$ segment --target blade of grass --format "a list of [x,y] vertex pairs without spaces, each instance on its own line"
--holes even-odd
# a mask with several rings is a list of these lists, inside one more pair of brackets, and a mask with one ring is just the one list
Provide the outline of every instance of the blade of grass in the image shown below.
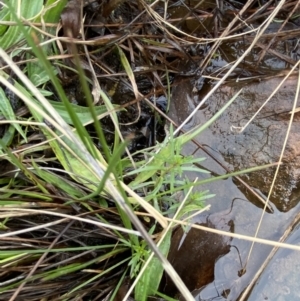
[[[55,279],[62,276],[78,271],[80,271],[89,266],[95,263],[100,262],[111,257],[115,256],[120,253],[124,252],[128,249],[126,248],[118,248],[110,251],[102,255],[87,262],[81,263],[75,263],[67,265],[63,267],[61,267],[56,270],[51,270],[53,271],[43,273],[32,277],[32,280],[36,278],[41,279],[41,281],[45,281]],[[100,277],[99,275],[96,276]],[[106,271],[107,272],[108,268]]]

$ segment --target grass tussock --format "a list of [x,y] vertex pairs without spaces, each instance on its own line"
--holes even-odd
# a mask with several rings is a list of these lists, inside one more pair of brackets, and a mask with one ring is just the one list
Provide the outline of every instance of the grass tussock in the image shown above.
[[[203,0],[189,6],[173,1],[101,1],[31,0],[30,6],[24,1],[13,0],[0,5],[0,84],[0,174],[0,217],[0,300],[123,300],[131,295],[137,301],[147,300],[149,296],[160,295],[160,285],[164,270],[168,273],[186,300],[194,299],[166,258],[170,247],[172,229],[183,219],[188,223],[190,217],[203,209],[205,200],[213,196],[207,191],[193,193],[193,188],[204,181],[191,181],[183,174],[190,171],[208,173],[198,165],[204,158],[185,157],[181,155],[182,146],[198,135],[220,116],[236,98],[238,93],[207,123],[187,133],[179,134],[194,112],[179,126],[165,115],[170,103],[172,83],[175,76],[197,76],[217,82],[197,107],[196,112],[220,85],[232,77],[234,71],[255,48],[263,49],[255,63],[259,64],[274,43],[300,34],[296,29],[283,34],[283,26],[273,33],[265,32],[271,22],[285,23],[296,18],[299,11],[299,1],[280,1],[275,6],[272,1],[261,5],[256,1],[249,1],[244,5],[234,2],[229,10],[209,2],[206,7],[201,7]],[[224,67],[209,73],[210,62],[222,54],[224,44],[242,40],[242,53]],[[181,61],[200,62],[191,74],[187,74],[180,66]],[[290,67],[298,62],[273,50],[273,55],[282,57]],[[232,174],[233,176],[267,167],[263,166]],[[183,192],[181,202],[176,201],[177,192]],[[262,24],[256,28],[250,26],[260,20]],[[214,181],[227,177],[227,174],[207,181]],[[186,12],[177,17],[179,9]]]

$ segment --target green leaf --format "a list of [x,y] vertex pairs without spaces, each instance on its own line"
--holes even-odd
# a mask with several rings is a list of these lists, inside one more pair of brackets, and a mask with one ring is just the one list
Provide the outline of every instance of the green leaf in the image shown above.
[[45,275],[42,279],[43,281],[47,281],[55,279],[74,272],[79,271],[89,265],[87,264],[73,263],[69,264],[70,265],[59,267],[59,268],[55,270],[51,270],[50,272],[44,274],[48,274],[49,275]]
[[[159,259],[153,257],[148,266],[135,288],[135,301],[146,301],[150,295],[154,295],[158,289],[160,284],[164,269]],[[171,231],[169,231],[162,242],[159,247],[160,252],[166,257],[170,249],[171,237]]]
[[127,59],[125,54],[121,48],[117,45],[116,46],[118,50],[121,62],[125,70],[125,71],[129,78],[134,90],[134,93],[138,92],[137,91],[137,86],[135,80],[134,74],[130,65]]
[[[93,171],[87,168],[88,165],[82,157],[77,148],[75,144],[66,137],[60,137],[65,144],[65,145],[62,144],[56,140],[52,140],[52,136],[47,130],[43,130],[43,132],[48,139],[50,140],[49,143],[57,158],[63,166],[65,170],[69,172],[71,177],[77,182],[82,184],[93,191],[96,190],[99,182],[99,178],[93,173]],[[65,146],[68,146],[73,152],[71,153]]]
[[[3,21],[9,21],[10,17],[10,13],[8,8],[7,7],[3,7],[1,11],[0,12],[0,20]],[[8,25],[0,25],[0,36],[2,36],[4,34],[8,27]]]
[[[10,125],[8,129],[5,132],[3,137],[1,138],[3,143],[5,146],[9,146],[13,140],[13,139],[15,135],[15,127],[12,125]],[[0,148],[1,150],[1,145]]]
[[[43,16],[42,17],[44,22],[47,23],[56,23],[59,21],[61,14],[61,13],[65,6],[68,1],[69,0],[59,0],[61,1],[53,0],[47,0],[45,5],[44,12],[45,12]],[[55,28],[54,31],[56,30]]]
[[44,170],[39,168],[33,161],[32,163],[35,168],[33,172],[36,174],[47,183],[53,185],[58,188],[64,192],[71,198],[83,197],[85,194],[72,183],[63,177],[61,177],[49,171]]
[[[78,182],[82,184],[93,191],[97,189],[99,182],[99,178],[95,175],[91,169],[87,168],[88,164],[85,160],[75,144],[62,134],[55,132],[60,138],[63,143],[59,142],[54,136],[53,132],[50,128],[44,127],[40,127],[43,133],[49,141],[49,144],[54,152],[57,158],[63,166],[66,171],[70,173],[70,176]],[[39,106],[42,106],[20,85],[16,83],[16,88],[20,90],[23,94],[30,98],[32,102]],[[102,165],[108,166],[107,165],[99,150],[92,143],[91,147],[99,160],[101,160]],[[29,109],[36,121],[44,123],[44,118],[31,107],[29,105]],[[71,151],[66,148],[68,147]]]
[[206,173],[210,174],[210,171],[203,169],[193,166],[184,166],[180,169],[183,171],[191,171],[195,172]]
[[48,97],[53,95],[53,93],[51,91],[42,89],[39,89],[39,91],[44,97]]
[[[28,0],[10,0],[10,6],[14,9],[16,13],[24,19],[34,21],[34,20],[42,10],[43,6],[43,0],[30,0],[30,5]],[[5,30],[0,38],[0,44],[3,49],[6,50],[10,47],[16,44],[21,40],[24,39],[24,35],[20,31],[19,26],[9,26],[7,30]],[[10,12],[9,20],[14,21]],[[31,30],[30,27],[25,28],[28,32]],[[9,18],[5,15],[7,20]]]
[[[50,79],[49,75],[49,71],[42,67],[41,64],[32,62],[28,62],[27,65],[27,70],[28,76],[31,82],[37,87],[42,85],[43,84],[47,83]],[[57,73],[55,68],[52,65],[53,72],[56,73]]]
[[[71,104],[72,107],[74,112],[75,112],[82,124],[85,124],[92,121],[93,120],[92,115],[89,108],[87,107],[79,106],[75,104]],[[60,102],[50,101],[51,104],[56,110],[60,115],[68,124],[73,125],[73,122],[68,111],[67,110],[64,104]],[[107,110],[106,106],[95,106],[94,109],[97,115],[106,114]]]

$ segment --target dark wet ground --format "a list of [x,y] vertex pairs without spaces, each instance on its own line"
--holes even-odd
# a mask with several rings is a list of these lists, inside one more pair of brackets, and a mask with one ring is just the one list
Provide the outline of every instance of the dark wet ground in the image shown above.
[[[189,129],[202,123],[210,118],[238,91],[243,87],[243,92],[229,108],[212,126],[197,137],[197,141],[201,144],[220,160],[231,171],[241,170],[251,167],[276,162],[279,158],[286,133],[295,96],[297,77],[290,77],[260,112],[259,114],[243,132],[239,134],[238,129],[246,124],[269,96],[279,85],[283,78],[275,78],[256,83],[230,83],[219,89],[209,100],[206,106],[198,111],[187,127]],[[287,211],[298,203],[300,192],[297,187],[300,174],[300,116],[296,113],[290,133],[283,159],[283,163],[271,197],[272,201],[280,211]],[[187,89],[186,99],[189,105],[185,107],[182,96],[184,88],[177,86],[174,90],[174,100],[171,115],[175,112],[177,120],[180,124],[188,115],[200,100],[198,96],[190,95]],[[250,186],[258,189],[266,196],[270,188],[275,167],[267,170],[255,172],[241,178],[246,181]],[[200,157],[201,151],[191,144],[184,149],[186,153],[193,153]],[[180,89],[180,101],[176,101],[176,89]],[[224,174],[223,170],[212,170],[217,174]],[[188,83],[184,83],[185,88]]]

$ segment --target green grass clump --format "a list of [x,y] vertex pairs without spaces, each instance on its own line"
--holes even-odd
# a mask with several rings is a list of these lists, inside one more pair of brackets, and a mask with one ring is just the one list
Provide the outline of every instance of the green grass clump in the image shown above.
[[[75,105],[70,102],[57,76],[59,69],[48,58],[57,54],[48,37],[30,25],[34,22],[57,23],[66,1],[44,1],[34,0],[29,7],[25,2],[12,1],[1,9],[2,20],[11,21],[15,25],[1,25],[1,56],[11,71],[1,70],[1,115],[10,123],[1,140],[1,161],[8,171],[2,175],[1,198],[1,209],[3,216],[1,237],[7,239],[7,251],[0,251],[1,265],[6,270],[0,291],[3,296],[17,295],[34,300],[50,294],[47,289],[59,284],[61,289],[57,300],[71,300],[82,294],[91,294],[93,284],[102,279],[114,277],[111,301],[117,292],[115,286],[119,287],[125,275],[135,279],[150,256],[152,248],[160,258],[149,260],[150,264],[135,288],[135,300],[146,300],[149,295],[157,293],[164,268],[171,270],[163,256],[167,256],[170,245],[171,233],[170,226],[158,248],[150,236],[159,234],[168,224],[164,217],[167,198],[174,188],[187,183],[179,178],[183,171],[191,169],[194,159],[180,156],[180,145],[169,135],[161,145],[157,145],[146,153],[148,158],[155,157],[153,161],[133,162],[130,157],[123,155],[127,145],[119,130],[118,111],[103,90],[98,91],[104,104],[96,107],[83,71],[77,63],[77,70],[87,101],[87,107]],[[115,126],[115,141],[113,147],[108,145],[99,121],[109,115]],[[120,59],[130,80],[134,85],[134,76],[124,53],[119,47]],[[87,124],[94,124],[98,140],[104,153],[100,152],[86,128]],[[168,146],[168,152],[176,152],[177,156],[171,156],[171,161],[161,162],[161,146]],[[19,106],[28,111],[23,116],[18,115],[18,107],[13,107],[9,93],[23,103]],[[134,212],[143,208],[152,219],[150,224],[143,224],[147,219],[138,219]],[[137,177],[127,186],[122,179],[135,177],[135,173],[147,175],[148,182]],[[27,59],[18,66],[13,60],[14,57]],[[169,204],[171,214],[177,213],[176,204]],[[33,285],[38,285],[39,289],[33,293],[28,289]],[[18,237],[20,241],[15,247],[10,243]],[[189,215],[188,207],[181,211],[181,215]],[[75,282],[67,283],[76,276],[80,278]],[[55,92],[48,89],[50,83],[55,88]],[[164,194],[159,198],[155,196],[159,192]],[[55,34],[51,28],[47,34]],[[194,202],[192,210],[198,209]],[[160,166],[154,166],[159,159]],[[60,102],[51,100],[58,97]],[[98,233],[96,238],[92,233]]]
[[[184,145],[198,135],[220,116],[234,100],[237,95],[208,122],[186,134],[175,137],[171,126],[163,142],[132,154],[128,150],[128,141],[123,137],[118,112],[125,109],[114,104],[93,75],[87,76],[73,38],[61,37],[74,51],[71,68],[61,57],[54,28],[44,25],[58,22],[67,0],[31,0],[29,6],[27,1],[12,0],[1,8],[0,15],[0,56],[4,66],[0,71],[0,110],[3,129],[0,141],[0,150],[2,171],[0,192],[1,234],[0,265],[2,269],[0,293],[6,300],[19,297],[25,300],[75,300],[85,297],[87,301],[100,294],[106,294],[110,300],[114,300],[119,288],[128,277],[135,284],[128,290],[128,294],[134,289],[135,301],[144,301],[151,295],[159,294],[159,287],[164,270],[168,273],[186,300],[194,299],[166,259],[170,247],[173,224],[165,218],[171,216],[175,219],[187,218],[193,213],[203,208],[203,201],[213,196],[207,192],[192,192],[193,187],[204,182],[192,182],[183,174],[189,171],[208,173],[195,165],[205,159],[181,156],[181,151]],[[63,69],[72,69],[78,78],[85,97],[86,106],[72,104],[59,76]],[[113,48],[127,77],[136,99],[140,98],[135,76],[123,47],[116,42],[109,45],[100,45],[99,51]],[[109,145],[102,127],[104,118],[109,118],[114,127],[114,143]],[[174,202],[174,196],[178,191],[183,191],[182,203]],[[87,126],[93,125],[93,136]],[[98,106],[99,98],[103,102]],[[13,104],[12,98],[18,102]],[[169,83],[167,70],[166,77]]]

